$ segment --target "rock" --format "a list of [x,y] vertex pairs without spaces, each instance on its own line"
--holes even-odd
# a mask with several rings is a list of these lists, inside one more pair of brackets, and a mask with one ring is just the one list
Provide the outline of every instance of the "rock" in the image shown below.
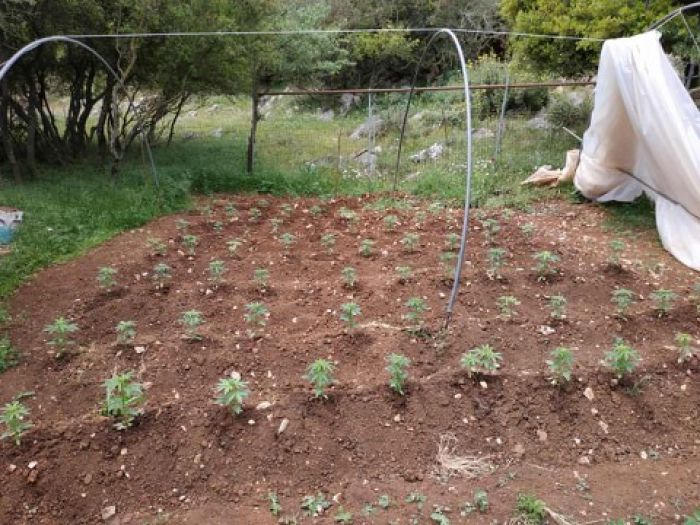
[[546,431],[541,429],[538,429],[537,431],[537,435],[540,442],[546,442],[548,438],[548,435]]
[[113,506],[108,506],[103,508],[101,512],[101,516],[103,521],[107,521],[114,517],[116,514],[116,506],[112,505]]
[[270,409],[268,408],[272,407],[272,403],[268,401],[262,401],[264,402],[260,402],[256,407],[256,410],[260,411]]
[[601,420],[599,423],[600,428],[603,430],[604,434],[608,434],[609,432],[609,428],[608,424]]
[[422,150],[415,154],[409,158],[415,163],[420,163],[424,162],[428,160],[436,160],[441,157],[442,157],[445,151],[445,146],[441,143],[435,143],[428,148],[423,150]]
[[135,346],[134,349],[137,355],[138,354],[142,354],[146,352],[146,347],[144,346]]
[[32,470],[28,473],[30,474],[27,477],[27,481],[29,484],[33,484],[37,481],[39,473],[39,471],[37,470]]
[[36,461],[31,461],[28,465],[28,467],[30,470],[35,469],[38,464],[38,462]]
[[551,335],[555,333],[555,329],[550,326],[546,325],[542,325],[538,327],[538,332],[543,335],[547,336]]
[[221,128],[216,128],[211,134],[212,137],[217,138],[221,138],[223,135],[223,129]]
[[362,124],[355,129],[350,136],[351,139],[356,140],[368,136],[372,132],[376,137],[383,133],[385,122],[381,117],[375,115],[375,116],[369,118]]
[[590,401],[591,401],[595,398],[594,393],[591,387],[587,387],[584,391],[584,397],[585,397]]
[[10,473],[14,472],[17,468],[17,466],[13,464],[10,464],[7,469],[8,472]]
[[83,483],[86,485],[89,485],[92,481],[93,477],[91,473],[89,473],[85,475],[83,479]]
[[396,414],[393,419],[395,421],[393,422],[399,423],[401,420],[401,416],[400,414]]
[[583,456],[578,459],[578,463],[582,465],[590,465],[591,462],[590,457],[586,456]]
[[281,422],[278,428],[277,433],[278,436],[285,432],[289,424],[289,420],[285,417]]
[[247,421],[250,426],[254,426],[256,424],[255,420],[251,419]]
[[347,114],[353,107],[359,105],[361,100],[360,96],[349,93],[344,93],[341,97],[341,110],[343,115]]
[[539,115],[534,117],[526,122],[526,126],[531,129],[548,129],[549,125],[545,116]]
[[523,456],[525,453],[525,448],[523,444],[519,443],[517,443],[513,448],[513,453],[517,455],[519,457]]
[[319,114],[319,120],[325,122],[329,122],[333,120],[335,116],[334,110],[330,109],[329,109]]
[[376,168],[378,160],[377,154],[373,151],[366,150],[354,157],[354,161],[361,165],[365,170],[372,170]]

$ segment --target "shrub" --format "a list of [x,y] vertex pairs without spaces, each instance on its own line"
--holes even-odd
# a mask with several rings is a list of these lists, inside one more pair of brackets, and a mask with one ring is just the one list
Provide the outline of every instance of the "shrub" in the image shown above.
[[147,240],[147,244],[153,255],[162,256],[166,255],[167,251],[167,247],[165,243],[163,243],[160,239],[154,238],[150,238]]
[[315,398],[328,398],[325,394],[325,389],[334,383],[333,374],[335,370],[335,365],[326,359],[318,359],[309,365],[304,378],[310,382],[314,389]]
[[372,255],[375,242],[369,239],[365,239],[361,241],[359,252],[363,257],[369,257]]
[[693,341],[693,337],[689,334],[685,333],[677,333],[674,340],[679,354],[678,363],[682,363],[688,361],[693,357],[694,353],[693,349],[690,347]]
[[481,513],[486,513],[489,508],[489,504],[488,495],[486,491],[478,489],[474,493],[474,499],[473,497],[474,504],[477,510]]
[[0,373],[4,372],[10,368],[16,366],[19,361],[19,353],[13,346],[9,338],[4,336],[0,338]]
[[27,420],[30,413],[29,409],[22,403],[16,399],[11,402],[5,404],[0,412],[0,421],[4,424],[6,431],[0,436],[0,440],[10,438],[14,441],[16,446],[20,446],[22,436],[34,425]]
[[700,282],[694,284],[690,296],[691,301],[695,304],[697,312],[700,313]]
[[152,278],[156,283],[157,288],[161,289],[165,288],[168,284],[172,277],[171,272],[171,267],[164,263],[160,263],[155,266],[153,270],[153,274]]
[[348,328],[352,329],[356,327],[356,323],[355,319],[361,315],[361,309],[359,305],[353,302],[349,302],[341,305],[340,319],[347,324]]
[[201,340],[202,336],[198,333],[198,329],[204,322],[201,312],[194,310],[190,310],[183,313],[180,319],[180,322],[185,328],[187,338],[192,341]]
[[52,339],[49,340],[48,344],[57,347],[57,357],[62,356],[67,346],[74,343],[69,338],[69,334],[76,332],[78,328],[76,324],[70,322],[63,317],[59,317],[52,323],[45,326],[44,331],[52,335]]
[[556,269],[552,266],[561,260],[559,256],[549,251],[543,251],[536,253],[533,257],[536,262],[536,267],[535,269],[537,273],[539,281],[543,281],[556,272]]
[[618,379],[621,379],[635,370],[640,360],[639,354],[633,348],[626,344],[624,340],[620,338],[616,338],[611,351],[605,354],[604,364],[613,370]]
[[553,127],[558,128],[566,127],[573,130],[578,131],[585,129],[589,121],[593,105],[593,101],[590,96],[586,96],[582,102],[577,103],[567,96],[563,94],[555,93],[552,102],[549,107],[547,115],[547,120]]
[[487,270],[487,274],[490,279],[500,279],[500,271],[504,264],[504,260],[507,254],[506,250],[502,248],[492,248],[488,250],[487,254],[489,266]]
[[194,256],[196,253],[196,248],[199,241],[197,236],[193,235],[184,235],[182,239],[183,246],[187,251],[188,256]]
[[632,291],[627,289],[619,288],[613,291],[611,300],[616,306],[616,311],[619,316],[624,319],[626,313],[628,309],[634,302],[634,295]]
[[278,495],[274,492],[268,492],[269,509],[271,514],[276,517],[279,516],[282,511],[282,507],[280,503]]
[[121,321],[116,325],[117,342],[118,344],[127,345],[132,343],[136,335],[136,323],[132,319],[127,321]]
[[349,266],[344,268],[341,272],[342,278],[346,287],[350,288],[354,288],[357,282],[357,273],[355,268]]
[[236,377],[221,378],[217,384],[216,391],[218,395],[216,399],[216,404],[226,407],[230,410],[233,415],[237,415],[241,413],[243,409],[243,402],[249,395],[248,383]]
[[401,243],[408,252],[414,252],[416,249],[420,241],[420,236],[416,233],[407,233],[401,241]]
[[500,368],[502,360],[502,354],[497,352],[488,344],[484,344],[469,351],[462,355],[460,362],[462,368],[466,369],[470,378],[475,374],[489,374],[494,372]]
[[560,320],[566,318],[566,313],[567,301],[565,297],[560,295],[556,295],[549,298],[549,307],[551,311],[550,316],[555,319]]
[[340,506],[334,518],[334,521],[343,525],[351,525],[353,522],[353,514],[350,512],[345,510],[343,506]]
[[386,368],[390,376],[389,385],[392,390],[403,396],[405,383],[408,377],[408,374],[406,370],[410,365],[410,359],[403,355],[393,353],[387,357],[388,364]]
[[326,249],[331,254],[336,243],[336,238],[335,234],[331,233],[326,233],[321,238],[321,243]]
[[103,267],[98,270],[97,280],[100,287],[106,290],[109,290],[115,286],[116,286],[116,281],[115,277],[117,273],[116,269],[109,267]]
[[508,320],[512,318],[514,314],[514,308],[521,304],[517,298],[513,296],[500,296],[497,300],[497,305],[499,310],[499,314],[504,320]]
[[143,411],[138,407],[144,402],[143,389],[141,384],[133,380],[133,371],[120,374],[115,374],[109,379],[105,381],[104,386],[106,390],[106,397],[102,412],[106,416],[111,417],[117,420],[114,426],[117,430],[124,430],[132,426],[134,419]]
[[562,385],[568,383],[572,377],[574,362],[574,357],[572,351],[566,347],[558,347],[553,350],[550,355],[550,360],[546,361],[551,375],[553,384],[557,384]]
[[673,307],[673,304],[679,296],[676,293],[667,289],[660,289],[651,293],[650,296],[655,303],[654,307],[660,317],[664,316],[669,314]]
[[217,286],[222,282],[223,276],[226,271],[226,267],[224,262],[220,260],[215,260],[210,262],[208,267],[209,279]]

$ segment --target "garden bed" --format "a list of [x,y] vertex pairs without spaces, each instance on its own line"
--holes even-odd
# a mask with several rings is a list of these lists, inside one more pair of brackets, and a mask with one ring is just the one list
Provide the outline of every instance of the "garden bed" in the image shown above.
[[[9,441],[0,442],[0,523],[10,523],[176,523],[276,523],[268,509],[270,491],[278,495],[285,516],[299,515],[300,522],[332,523],[341,506],[354,515],[354,523],[407,523],[414,514],[427,524],[436,504],[452,523],[489,523],[513,516],[518,494],[534,494],[551,509],[581,523],[644,514],[664,524],[692,510],[700,499],[698,356],[679,365],[673,339],[678,332],[697,336],[698,313],[691,296],[696,274],[668,257],[651,233],[626,232],[620,264],[609,263],[609,242],[620,235],[603,229],[604,209],[558,201],[537,204],[532,214],[509,210],[476,212],[454,319],[447,333],[440,330],[450,289],[449,270],[441,261],[446,235],[459,232],[461,211],[417,201],[387,209],[377,197],[328,201],[275,199],[267,196],[217,198],[202,204],[209,209],[157,220],[143,229],[123,234],[77,260],[42,271],[18,291],[11,302],[10,337],[22,354],[19,365],[0,376],[0,402],[5,403],[22,391],[34,425],[17,447]],[[119,432],[100,413],[105,381],[116,371],[132,370],[145,389],[144,412],[130,429]],[[450,433],[456,437],[455,454],[476,456],[491,471],[471,480],[458,476],[442,481],[435,474],[439,441]],[[251,390],[242,414],[235,416],[214,402],[217,381],[238,371]],[[622,338],[642,356],[639,366],[620,382],[601,362],[616,336]],[[461,354],[486,343],[503,355],[500,370],[470,378],[460,365]],[[309,363],[321,357],[336,363],[335,382],[319,400],[303,377]],[[576,360],[570,385],[552,386],[546,360],[558,346],[570,347]],[[61,359],[43,327],[64,315],[79,328]],[[387,386],[386,358],[394,352],[410,358],[405,397]],[[405,302],[416,296],[429,305],[420,331],[408,331]],[[263,302],[270,314],[254,338],[243,317],[250,302]],[[182,313],[193,309],[202,313],[201,340],[183,339]],[[332,505],[320,517],[303,517],[302,498],[322,492]],[[632,289],[637,300],[623,317],[616,315],[610,294],[617,288]],[[548,278],[538,280],[533,254],[549,251],[561,258]],[[649,296],[661,288],[679,294],[669,314],[660,317]],[[496,245],[508,251],[498,279],[488,277],[487,252]],[[478,488],[488,492],[489,512],[459,513]],[[123,320],[135,320],[137,334],[132,344],[116,344],[115,325]],[[340,305],[353,302],[362,308],[354,329],[339,320]],[[567,298],[565,319],[552,319],[547,301],[555,294]],[[172,280],[159,290],[152,279],[155,264],[170,265]],[[515,296],[520,303],[509,320],[495,306],[500,296]],[[101,289],[96,279],[100,267],[116,268],[116,285]],[[221,259],[227,270],[218,286],[210,280],[209,263]],[[357,269],[357,286],[345,287],[340,273],[347,265]],[[184,234],[197,236],[195,254],[189,257],[181,243]],[[254,270],[265,267],[270,276],[266,287],[253,283]],[[400,242],[411,231],[421,236],[413,252]],[[147,241],[158,237],[166,246],[165,255],[155,255]],[[411,492],[428,498],[422,509],[404,500]],[[372,253],[364,257],[358,251],[364,238],[375,241]],[[400,266],[411,266],[413,276],[402,283],[395,270]],[[322,235],[335,233],[332,251],[321,244]],[[286,251],[278,239],[286,232],[295,237]],[[501,227],[488,241],[489,218]],[[400,219],[393,232],[387,228],[386,215]],[[231,256],[227,240],[243,241]],[[260,219],[250,222],[251,208],[260,209]],[[189,222],[186,233],[177,228],[181,218]],[[273,235],[271,218],[283,219]]]

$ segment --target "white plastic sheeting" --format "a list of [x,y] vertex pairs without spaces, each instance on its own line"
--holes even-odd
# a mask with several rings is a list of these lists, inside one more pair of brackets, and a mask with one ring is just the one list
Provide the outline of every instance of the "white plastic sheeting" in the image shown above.
[[604,44],[600,61],[594,108],[589,129],[585,132],[580,162],[574,181],[577,188],[587,197],[600,201],[632,201],[645,192],[654,200],[657,228],[664,247],[684,264],[696,270],[700,270],[700,205],[700,113],[660,45],[660,33],[653,31],[629,38],[610,40]]

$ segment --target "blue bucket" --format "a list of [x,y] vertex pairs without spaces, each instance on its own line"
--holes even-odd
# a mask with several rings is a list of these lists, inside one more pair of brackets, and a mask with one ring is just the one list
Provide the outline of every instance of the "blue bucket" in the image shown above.
[[8,245],[12,242],[14,235],[14,228],[8,226],[4,226],[0,225],[0,245]]
[[16,229],[22,221],[23,217],[23,212],[16,210],[8,211],[4,210],[0,210],[0,245],[9,245],[12,241],[16,233]]

